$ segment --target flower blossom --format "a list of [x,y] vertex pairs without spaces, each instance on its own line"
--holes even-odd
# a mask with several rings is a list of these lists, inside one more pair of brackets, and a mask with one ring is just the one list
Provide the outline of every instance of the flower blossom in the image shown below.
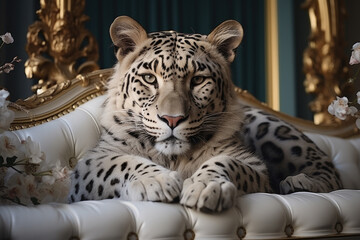
[[69,175],[69,171],[71,171],[66,167],[62,167],[60,161],[57,161],[54,167],[50,170],[51,172],[51,174],[46,175],[42,177],[42,182],[52,185],[56,182],[54,181],[62,180],[66,179]]
[[20,143],[17,139],[8,137],[9,136],[4,135],[0,135],[0,155],[5,159],[9,157],[17,156],[19,154],[18,150],[20,145]]
[[4,106],[5,106],[6,100],[9,95],[9,92],[3,89],[1,90],[0,91],[0,108]]
[[17,198],[22,204],[29,205],[33,205],[32,200],[31,202],[31,197],[35,197],[38,198],[38,188],[36,180],[34,176],[32,175],[27,175],[19,173],[13,173],[6,182],[7,187],[5,191],[7,197],[11,199],[15,199]]
[[9,128],[11,123],[14,119],[14,112],[8,109],[7,107],[9,103],[6,99],[9,95],[9,93],[5,90],[0,90],[0,134]]
[[354,115],[357,111],[358,110],[354,107],[349,107],[348,105],[348,101],[347,97],[341,97],[343,98],[337,97],[337,99],[332,102],[328,107],[328,112],[332,115],[333,115],[342,120],[345,120],[348,114],[349,115]]
[[357,103],[360,104],[360,91],[358,91],[356,95],[357,97]]
[[13,37],[12,37],[11,33],[8,32],[2,35],[0,35],[0,37],[4,43],[9,44],[13,43],[14,41]]
[[39,143],[33,142],[31,138],[28,136],[25,141],[22,142],[23,149],[23,153],[24,153],[26,158],[29,158],[29,163],[38,164],[44,160],[45,158],[45,154],[42,152],[41,152]]
[[14,119],[14,112],[6,108],[0,108],[0,133],[1,133],[9,129],[11,123]]
[[352,48],[352,52],[349,63],[350,65],[359,64],[360,62],[360,42],[358,42],[354,44]]

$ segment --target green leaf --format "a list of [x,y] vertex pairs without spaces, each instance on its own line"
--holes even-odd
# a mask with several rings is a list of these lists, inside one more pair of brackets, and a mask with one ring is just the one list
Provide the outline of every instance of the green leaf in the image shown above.
[[6,160],[8,167],[13,166],[17,158],[17,156],[12,156],[14,157],[8,157]]
[[40,203],[40,202],[36,197],[32,197],[30,198],[33,204],[35,205],[39,205]]
[[21,201],[20,201],[19,197],[15,196],[15,198],[13,200],[14,202],[21,205]]

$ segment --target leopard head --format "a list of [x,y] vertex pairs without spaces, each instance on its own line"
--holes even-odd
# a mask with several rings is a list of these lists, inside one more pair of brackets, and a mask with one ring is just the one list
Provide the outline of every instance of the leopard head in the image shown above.
[[243,37],[243,31],[241,25],[233,20],[226,21],[214,29],[209,35],[191,34],[185,34],[172,31],[157,32],[148,34],[135,20],[125,16],[120,16],[114,20],[110,28],[110,36],[117,49],[116,55],[118,62],[115,67],[115,72],[108,84],[109,105],[114,119],[128,119],[123,121],[133,124],[134,130],[144,138],[151,139],[155,148],[160,152],[166,155],[175,155],[184,154],[199,144],[203,144],[212,137],[221,125],[221,121],[234,97],[233,86],[230,74],[230,63],[234,60],[235,52]]

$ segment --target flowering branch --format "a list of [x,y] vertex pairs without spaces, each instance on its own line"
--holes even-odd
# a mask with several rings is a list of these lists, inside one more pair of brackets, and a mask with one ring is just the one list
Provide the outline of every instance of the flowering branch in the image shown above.
[[0,66],[0,74],[4,72],[7,73],[8,73],[13,70],[14,70],[15,64],[16,63],[17,63],[21,62],[21,58],[20,60],[16,55],[10,63],[6,63],[2,66]]
[[[15,63],[17,63],[21,61],[16,55],[11,62],[7,63],[3,64],[5,65],[0,66],[0,74],[4,72],[7,73],[8,73],[13,70],[14,70]],[[6,34],[0,35],[2,42],[0,46],[0,50],[2,48],[4,44],[10,44],[14,42],[14,40],[11,34],[12,33],[7,32]]]
[[67,166],[61,167],[60,161],[50,163],[45,161],[45,154],[41,151],[39,143],[34,142],[29,136],[24,140],[20,141],[15,135],[8,131],[9,126],[14,119],[14,112],[7,107],[11,104],[7,99],[10,93],[5,90],[0,90],[0,203],[13,203],[23,205],[36,205],[44,202],[57,201],[65,202],[69,186],[70,181],[69,177],[70,171]]
[[[352,102],[349,102],[347,97],[343,97],[341,98],[337,96],[328,107],[328,112],[336,117],[341,120],[345,120],[349,115],[356,118],[356,125],[360,130],[360,114],[357,107],[354,106],[360,105],[360,91],[358,91],[356,95],[357,99],[356,103]],[[353,45],[352,50],[351,56],[349,62],[350,65],[355,65],[360,63],[360,42],[358,42]],[[353,78],[350,78],[350,81],[353,82],[355,81],[360,71],[360,67],[359,67],[356,72]],[[348,105],[351,104],[350,106]]]

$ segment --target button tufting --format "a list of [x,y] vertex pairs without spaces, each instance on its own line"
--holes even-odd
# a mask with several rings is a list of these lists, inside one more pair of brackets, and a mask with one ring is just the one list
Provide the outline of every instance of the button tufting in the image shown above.
[[185,229],[184,235],[184,239],[187,240],[194,240],[195,238],[195,233],[192,231],[194,230],[188,229],[186,231]]
[[286,235],[288,236],[286,237],[291,237],[293,235],[294,231],[294,229],[292,225],[288,225],[284,228],[286,229],[284,230]]
[[71,169],[75,168],[75,167],[77,163],[77,159],[74,157],[70,157],[68,161],[69,163],[69,165]]
[[246,233],[246,229],[243,227],[239,227],[237,230],[237,237],[238,235],[239,239],[243,239],[245,237]]
[[130,232],[127,237],[128,240],[138,240],[139,239],[137,234],[133,232]]
[[343,231],[343,227],[342,224],[338,222],[337,224],[336,222],[335,229],[337,233],[341,233]]

